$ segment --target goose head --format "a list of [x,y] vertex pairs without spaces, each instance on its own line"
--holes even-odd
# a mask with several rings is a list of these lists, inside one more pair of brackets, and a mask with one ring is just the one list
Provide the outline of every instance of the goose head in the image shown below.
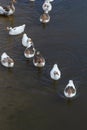
[[14,10],[13,11],[14,13],[15,10],[14,3],[16,3],[16,0],[11,0],[9,4],[10,9]]
[[27,43],[28,43],[32,44],[33,42],[31,38],[29,38],[27,39]]
[[12,28],[13,27],[6,27],[6,30],[10,31]]
[[12,28],[13,27],[6,27],[6,30],[10,31]]
[[16,3],[16,0],[11,0],[9,3],[10,6],[15,3]]

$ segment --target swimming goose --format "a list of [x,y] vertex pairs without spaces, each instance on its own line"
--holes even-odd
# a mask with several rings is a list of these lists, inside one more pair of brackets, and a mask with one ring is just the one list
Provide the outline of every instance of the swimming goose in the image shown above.
[[40,17],[40,22],[44,23],[48,23],[50,21],[50,17],[49,14],[45,13],[43,13]]
[[45,1],[42,6],[42,8],[44,11],[44,13],[47,13],[52,10],[52,6],[50,2],[49,1]]
[[22,33],[22,31],[23,33],[26,25],[24,23],[23,25],[15,27],[11,28],[13,27],[7,27],[8,32],[9,30],[9,35],[17,35]]
[[64,93],[65,97],[70,98],[74,97],[76,94],[76,90],[75,86],[73,82],[73,80],[69,80],[69,82],[66,86],[64,90]]
[[11,0],[11,2],[9,3],[10,4],[5,7],[4,6],[0,6],[0,15],[8,16],[13,14],[15,12],[15,8],[14,3],[17,1],[15,0]]
[[33,46],[33,42],[32,39],[28,37],[26,33],[24,33],[22,39],[22,44],[24,47],[28,47],[29,48],[32,44]]
[[53,80],[57,80],[60,79],[61,75],[61,73],[59,69],[57,64],[54,64],[53,67],[50,72],[50,76]]
[[13,59],[8,56],[6,52],[4,52],[1,56],[1,64],[6,67],[11,68],[14,66],[14,62]]
[[44,58],[39,51],[37,51],[33,59],[33,62],[34,66],[39,67],[44,67],[45,65],[45,59]]
[[24,52],[24,56],[27,58],[31,58],[34,57],[35,53],[35,48],[32,46],[28,47],[27,47]]

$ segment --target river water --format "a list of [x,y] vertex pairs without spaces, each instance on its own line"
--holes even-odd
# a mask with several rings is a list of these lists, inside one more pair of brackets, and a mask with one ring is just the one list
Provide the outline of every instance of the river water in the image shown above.
[[[0,63],[0,130],[59,130],[57,129],[64,130],[70,130],[76,129],[81,130],[87,128],[87,100],[86,102],[87,96],[87,63],[87,0],[55,0],[52,3],[52,11],[48,14],[50,14],[51,19],[49,23],[45,25],[41,24],[39,20],[40,16],[43,12],[42,7],[43,0],[36,0],[35,2],[31,2],[28,0],[18,0],[16,4],[15,3],[16,10],[14,15],[9,17],[4,17],[0,16],[0,55],[5,52],[14,59],[15,63],[14,68],[10,69],[3,67]],[[5,28],[8,26],[12,26],[12,27],[21,25],[26,23],[25,33],[31,37],[37,50],[39,50],[46,59],[46,63],[45,67],[41,70],[36,69],[33,64],[32,59],[28,60],[24,57],[24,52],[25,48],[21,45],[22,34],[17,36],[10,36]],[[63,94],[64,89],[70,79],[73,80],[77,90],[77,94],[75,98],[71,101],[67,101]],[[49,74],[51,69],[56,62],[60,68],[61,74],[61,78],[56,83],[52,81]],[[10,1],[6,0],[0,0],[1,5],[5,5]]]

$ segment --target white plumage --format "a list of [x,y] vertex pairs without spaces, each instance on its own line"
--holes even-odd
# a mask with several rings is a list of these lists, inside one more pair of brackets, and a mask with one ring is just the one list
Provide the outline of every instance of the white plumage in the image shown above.
[[28,47],[27,47],[24,52],[24,56],[27,58],[31,58],[34,57],[35,53],[35,48],[32,46]]
[[49,2],[53,2],[55,0],[45,0],[45,2],[48,1]]
[[6,67],[12,68],[14,66],[14,62],[12,58],[10,58],[10,55],[9,57],[5,51],[1,56],[1,64]]
[[23,25],[15,27],[11,28],[13,27],[7,27],[7,30],[9,30],[9,35],[17,35],[23,33],[26,25],[24,23]]
[[64,90],[64,93],[65,97],[69,98],[73,98],[76,94],[76,90],[75,86],[73,82],[73,80],[69,80],[69,82],[66,86]]
[[15,8],[14,4],[16,1],[17,0],[13,0],[8,4],[10,5],[8,5],[4,7],[5,6],[0,6],[0,15],[8,16],[11,15],[15,12]]
[[25,47],[31,47],[29,46],[33,45],[33,43],[31,39],[31,38],[28,37],[26,33],[24,33],[22,39],[22,45]]
[[53,67],[50,72],[50,76],[53,80],[57,80],[60,79],[61,75],[61,73],[59,69],[57,64],[54,64]]
[[46,13],[47,13],[52,10],[52,6],[50,2],[49,1],[45,1],[42,6],[42,8],[45,14]]

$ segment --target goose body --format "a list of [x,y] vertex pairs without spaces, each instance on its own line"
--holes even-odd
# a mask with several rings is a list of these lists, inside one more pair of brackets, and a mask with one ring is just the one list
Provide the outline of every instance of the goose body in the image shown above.
[[16,1],[17,0],[13,0],[8,4],[10,5],[8,5],[4,7],[5,6],[0,6],[0,15],[8,16],[12,15],[15,11],[15,7],[14,4]]
[[28,37],[26,33],[24,33],[22,39],[22,44],[24,47],[28,47],[29,48],[32,44],[33,46],[33,43],[31,39],[31,38]]
[[24,23],[23,25],[15,27],[11,28],[13,27],[7,27],[7,30],[9,30],[9,35],[17,35],[23,33],[26,25]]
[[35,49],[32,45],[31,47],[27,47],[24,52],[24,56],[27,58],[31,58],[34,57],[35,53]]
[[8,56],[6,52],[4,52],[1,56],[1,64],[6,67],[11,68],[14,66],[14,62],[13,59]]
[[65,97],[69,98],[73,98],[76,94],[76,90],[75,86],[73,82],[73,80],[69,80],[69,82],[66,86],[64,90],[64,93]]
[[45,65],[45,60],[43,56],[41,55],[39,51],[37,51],[33,59],[33,62],[34,66],[39,67],[44,67]]
[[47,13],[52,10],[52,6],[50,2],[49,1],[45,1],[42,6],[42,8],[45,14],[46,13]]
[[61,73],[59,69],[57,64],[54,64],[53,67],[50,72],[50,76],[53,80],[57,80],[60,79],[61,75]]
[[50,17],[49,14],[44,13],[44,15],[43,13],[40,17],[40,22],[44,23],[48,23],[50,21]]

